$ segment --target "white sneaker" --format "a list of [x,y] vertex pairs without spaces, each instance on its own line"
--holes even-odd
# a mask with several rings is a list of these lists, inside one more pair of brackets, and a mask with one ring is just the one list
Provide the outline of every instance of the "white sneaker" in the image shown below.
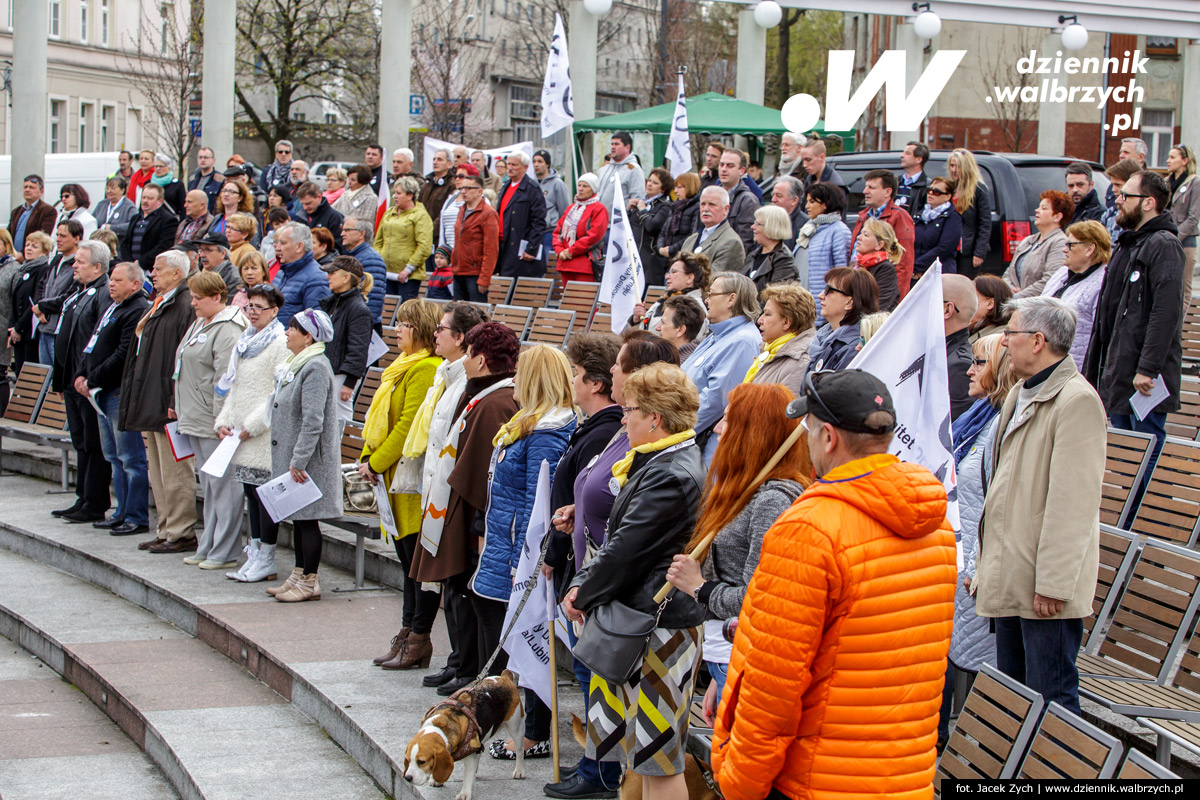
[[226,577],[233,580],[244,581],[244,574],[251,565],[255,558],[260,544],[260,540],[251,539],[247,545],[243,548],[243,552],[247,555],[247,559],[236,572],[226,572]]
[[261,544],[255,555],[254,560],[249,564],[240,581],[249,582],[256,582],[277,579],[277,568],[275,556],[276,545]]

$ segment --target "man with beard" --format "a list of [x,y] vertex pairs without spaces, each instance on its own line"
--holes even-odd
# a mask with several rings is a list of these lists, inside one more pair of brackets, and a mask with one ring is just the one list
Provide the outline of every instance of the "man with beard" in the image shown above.
[[[1165,179],[1157,173],[1145,171],[1132,175],[1116,198],[1118,209],[1117,224],[1126,231],[1120,235],[1108,265],[1097,306],[1083,374],[1097,390],[1113,427],[1153,434],[1156,438],[1151,466],[1155,463],[1164,443],[1166,414],[1180,409],[1182,298],[1185,255],[1170,214],[1163,212],[1171,194]],[[1137,393],[1148,396],[1161,380],[1170,394],[1141,419],[1134,415],[1130,400]]]
[[760,185],[764,193],[770,193],[781,177],[792,176],[802,179],[806,177],[800,153],[801,145],[796,135],[790,132],[785,132],[780,139],[780,158],[773,176]]

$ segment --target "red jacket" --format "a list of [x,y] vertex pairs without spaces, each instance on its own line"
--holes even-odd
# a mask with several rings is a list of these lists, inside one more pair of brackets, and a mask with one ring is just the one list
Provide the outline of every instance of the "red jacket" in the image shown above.
[[823,475],[766,533],[759,562],[743,602],[723,696],[714,727],[712,765],[725,800],[762,800],[773,787],[794,800],[858,799],[921,800],[932,798],[938,716],[952,627],[957,573],[954,532],[946,519],[947,495],[939,480],[925,468],[882,453],[851,461]]
[[478,208],[471,212],[465,204],[460,208],[455,226],[455,244],[451,257],[451,269],[455,276],[477,276],[478,288],[482,291],[487,289],[497,262],[499,247],[499,217],[496,211],[485,202],[481,202]]
[[[901,261],[896,267],[900,299],[904,298],[910,289],[915,255],[915,229],[911,216],[891,200],[883,209],[880,218],[891,225],[903,250]],[[852,235],[850,252],[853,253],[855,243],[868,215],[868,209],[864,208],[860,213]]]
[[552,245],[556,255],[569,249],[572,256],[568,259],[559,258],[555,268],[559,272],[581,273],[587,276],[586,280],[593,280],[593,269],[589,251],[601,243],[609,226],[609,215],[602,202],[597,201],[586,207],[576,227],[576,241],[572,244],[568,245],[563,236],[563,227],[571,207],[560,218],[553,234]]

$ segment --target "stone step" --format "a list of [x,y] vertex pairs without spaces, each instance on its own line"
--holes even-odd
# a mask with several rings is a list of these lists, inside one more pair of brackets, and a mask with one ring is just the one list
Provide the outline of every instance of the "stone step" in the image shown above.
[[[263,584],[246,585],[225,579],[223,574],[184,566],[180,556],[151,555],[135,549],[135,537],[117,538],[84,526],[65,524],[49,516],[49,510],[64,504],[62,499],[39,494],[47,483],[18,476],[0,480],[0,509],[21,508],[20,515],[0,511],[0,546],[70,573],[134,603],[192,635],[256,677],[314,721],[380,785],[397,797],[451,800],[461,787],[461,766],[444,787],[413,787],[402,777],[403,751],[427,709],[441,698],[419,683],[425,671],[387,672],[371,665],[371,658],[383,652],[400,626],[402,599],[393,589],[341,593],[329,591],[332,586],[352,586],[353,575],[321,565],[323,596],[319,603],[280,604],[265,594]],[[553,779],[549,759],[526,762],[526,781],[511,780],[511,763],[482,758],[477,778],[475,800],[507,800],[541,797],[541,785]],[[562,764],[574,764],[582,752],[570,734],[570,713],[583,716],[583,698],[577,687],[564,685],[560,689]],[[435,658],[430,671],[439,669],[449,648],[442,620],[434,625]],[[291,567],[291,552],[279,549],[281,576]]]
[[[310,796],[372,800],[386,797],[371,778],[313,722],[285,699],[198,639],[145,609],[81,579],[5,549],[0,549],[0,632],[45,662],[111,718],[161,771],[167,783],[183,798],[213,800],[273,796],[290,784]],[[76,796],[94,796],[86,784],[75,784]]]

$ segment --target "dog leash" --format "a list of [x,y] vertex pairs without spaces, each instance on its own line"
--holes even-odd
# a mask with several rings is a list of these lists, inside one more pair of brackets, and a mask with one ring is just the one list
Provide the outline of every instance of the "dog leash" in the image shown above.
[[[511,633],[520,617],[521,613],[538,581],[536,579],[528,582],[526,587],[508,627],[503,633],[497,646],[480,672],[470,685],[475,686],[488,676],[488,672],[503,648],[506,640]],[[544,562],[546,550],[546,539],[543,544],[533,575],[536,576],[540,574]]]

